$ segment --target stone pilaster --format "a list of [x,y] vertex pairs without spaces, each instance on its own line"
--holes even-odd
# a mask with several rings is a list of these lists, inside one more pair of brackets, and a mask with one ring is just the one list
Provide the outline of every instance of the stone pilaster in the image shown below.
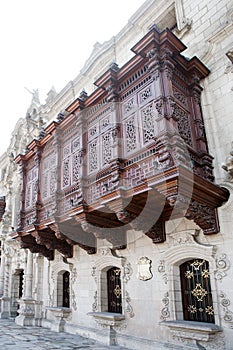
[[1,259],[0,274],[0,297],[4,296],[3,295],[4,289],[4,281],[5,265],[5,256],[6,255],[2,254]]
[[25,283],[24,294],[22,298],[19,301],[20,308],[18,309],[19,316],[17,316],[15,320],[16,324],[23,326],[29,326],[34,325],[35,311],[35,300],[33,300],[32,295],[32,290],[33,268],[33,256],[32,254],[28,249],[27,260],[25,279]]
[[[4,260],[1,265],[3,265],[0,267],[4,269],[3,270],[2,272],[1,270],[2,286],[3,293],[0,299],[1,303],[1,307],[0,318],[9,318],[10,316],[10,306],[9,287],[9,281],[10,265],[11,261],[10,263],[11,258],[8,256],[7,255],[4,259]],[[7,252],[8,254],[8,249]]]

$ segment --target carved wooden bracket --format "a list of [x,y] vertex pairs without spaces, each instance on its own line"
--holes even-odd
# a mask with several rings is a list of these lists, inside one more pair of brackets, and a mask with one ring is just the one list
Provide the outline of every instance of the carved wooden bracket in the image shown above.
[[78,221],[73,218],[64,222],[57,223],[57,225],[59,229],[59,233],[63,235],[64,236],[66,240],[70,240],[71,241],[73,245],[77,245],[81,248],[85,250],[88,254],[95,254],[96,252],[96,239],[93,233],[86,227],[86,231],[84,225],[81,225],[81,222],[76,222]]
[[53,250],[57,249],[64,257],[68,258],[72,258],[73,254],[73,247],[64,240],[59,240],[55,235],[50,229],[47,229],[43,230],[36,230],[31,233],[31,234],[35,239],[36,243],[39,245],[43,245],[49,250]]
[[48,249],[43,245],[38,245],[34,237],[30,235],[25,235],[27,236],[18,236],[17,239],[20,243],[21,248],[25,249],[27,248],[33,253],[40,253],[49,260],[53,260],[54,258],[54,250],[50,250]]
[[210,234],[219,232],[219,226],[217,216],[216,209],[209,206],[205,204],[202,204],[194,200],[192,200],[186,213],[185,216],[188,219],[194,220],[195,223],[200,226],[200,227],[203,231],[204,234]]
[[165,226],[164,221],[163,221],[160,219],[144,234],[153,240],[151,241],[154,243],[161,243],[165,241],[166,239]]

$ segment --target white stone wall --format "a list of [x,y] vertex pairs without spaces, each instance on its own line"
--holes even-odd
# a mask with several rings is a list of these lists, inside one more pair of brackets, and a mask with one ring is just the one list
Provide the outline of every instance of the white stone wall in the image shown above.
[[210,74],[203,83],[204,90],[202,96],[203,104],[203,112],[210,152],[214,157],[214,170],[217,182],[221,182],[225,177],[225,173],[221,167],[230,151],[231,147],[233,126],[232,109],[233,96],[232,91],[233,83],[232,64],[225,54],[233,48],[233,1],[223,0],[219,1],[199,0],[192,1],[184,0],[184,15],[192,20],[191,28],[181,40],[189,47],[184,53],[185,56],[191,57],[195,55],[203,61],[210,70]]

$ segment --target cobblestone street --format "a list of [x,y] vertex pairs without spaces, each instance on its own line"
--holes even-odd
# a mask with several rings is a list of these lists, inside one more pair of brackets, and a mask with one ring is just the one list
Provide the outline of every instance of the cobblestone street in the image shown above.
[[22,327],[15,324],[13,320],[0,320],[0,350],[51,350],[60,349],[64,350],[85,349],[89,349],[102,350],[107,349],[120,350],[124,350],[125,348],[117,346],[106,346],[93,340],[82,337],[78,335],[74,335],[66,333],[59,333],[53,332],[48,329],[41,327]]

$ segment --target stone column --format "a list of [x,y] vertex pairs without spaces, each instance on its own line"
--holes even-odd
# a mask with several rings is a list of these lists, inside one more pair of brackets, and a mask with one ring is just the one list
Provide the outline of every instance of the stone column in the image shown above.
[[27,259],[26,272],[24,281],[25,285],[24,291],[22,299],[19,300],[20,307],[18,311],[19,312],[19,316],[17,316],[15,320],[16,324],[23,326],[30,326],[34,325],[35,311],[35,301],[32,296],[32,291],[33,269],[33,257],[32,253],[28,250],[27,255]]
[[0,273],[0,297],[4,296],[3,295],[4,289],[4,281],[5,265],[5,256],[2,252],[1,260]]
[[3,284],[2,285],[3,289],[3,293],[1,297],[0,296],[1,306],[0,318],[9,318],[10,316],[10,306],[9,287],[9,280],[10,268],[11,258],[9,255],[9,250],[4,248],[5,251],[7,255],[4,258],[3,264],[2,264],[1,268],[3,267],[3,271],[1,270],[1,276]]
[[26,283],[24,295],[25,299],[32,299],[32,287],[33,269],[33,256],[29,249],[28,251],[27,258],[26,272],[25,279],[25,283]]
[[35,326],[41,326],[42,314],[42,303],[43,305],[41,294],[42,285],[43,267],[43,261],[44,257],[38,253],[35,258],[35,264],[33,272],[33,285],[32,294],[35,301]]

